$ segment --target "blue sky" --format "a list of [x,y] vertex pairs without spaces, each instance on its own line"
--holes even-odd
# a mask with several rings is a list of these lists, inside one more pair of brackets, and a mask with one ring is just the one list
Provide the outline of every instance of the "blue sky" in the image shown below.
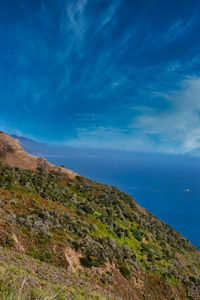
[[60,143],[80,148],[98,148],[137,151],[200,155],[200,2],[193,0],[146,1],[112,0],[56,0],[1,0],[0,5],[0,93],[1,97],[0,128],[5,131],[19,134],[46,142]]

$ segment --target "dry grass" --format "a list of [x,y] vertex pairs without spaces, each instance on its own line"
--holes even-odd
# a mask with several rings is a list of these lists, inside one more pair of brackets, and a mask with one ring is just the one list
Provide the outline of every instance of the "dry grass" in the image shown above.
[[14,257],[14,252],[7,249],[0,248],[0,300],[54,300],[52,299],[60,300],[113,300],[117,298],[105,296],[103,291],[93,292],[93,288],[87,277],[78,276],[79,278],[75,275],[64,272],[60,269],[38,261],[23,254],[19,254]]

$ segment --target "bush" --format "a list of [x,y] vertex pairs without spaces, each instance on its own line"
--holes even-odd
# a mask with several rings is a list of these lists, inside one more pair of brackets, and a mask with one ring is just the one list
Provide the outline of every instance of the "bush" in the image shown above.
[[15,243],[14,239],[11,237],[7,237],[6,241],[6,245],[9,247],[13,247]]
[[85,267],[89,268],[93,266],[97,267],[101,266],[101,264],[96,257],[90,256],[86,256],[88,257],[81,257],[80,260],[81,265]]
[[130,275],[131,273],[129,269],[126,265],[122,264],[120,264],[119,267],[119,269],[123,276],[127,279]]
[[47,262],[49,263],[53,262],[53,256],[51,252],[47,250],[43,249],[40,249],[34,248],[29,251],[28,252],[27,254],[32,257],[41,261]]
[[142,241],[142,234],[139,228],[131,228],[131,231],[133,235],[138,241]]

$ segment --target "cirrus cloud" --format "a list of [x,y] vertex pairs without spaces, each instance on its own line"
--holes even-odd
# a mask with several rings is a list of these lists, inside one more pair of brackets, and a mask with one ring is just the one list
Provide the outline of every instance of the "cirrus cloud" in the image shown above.
[[[173,91],[166,94],[154,93],[154,102],[158,97],[162,97],[168,104],[167,108],[163,110],[145,106],[131,106],[134,116],[128,126],[122,129],[109,126],[103,126],[87,128],[79,128],[77,134],[77,139],[68,140],[68,144],[78,147],[99,148],[123,149],[137,151],[144,151],[188,154],[200,155],[200,78],[196,77],[188,77],[182,81],[179,90]],[[137,112],[136,117],[134,112]]]

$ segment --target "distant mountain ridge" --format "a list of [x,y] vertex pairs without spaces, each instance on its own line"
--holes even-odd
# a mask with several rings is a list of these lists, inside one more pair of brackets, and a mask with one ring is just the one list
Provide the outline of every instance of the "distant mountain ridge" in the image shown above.
[[51,147],[47,145],[31,139],[18,135],[13,134],[9,134],[12,138],[17,139],[20,143],[24,150],[33,155],[42,156],[44,156],[52,154],[53,150],[52,147]]
[[[0,135],[0,160],[2,160],[6,163],[12,166],[16,167],[20,167],[26,169],[35,170],[39,167],[43,168],[46,171],[53,171],[68,173],[70,177],[71,176],[74,177],[78,174],[66,168],[56,166],[48,162],[45,158],[41,157],[37,157],[29,154],[23,150],[18,140],[13,138],[5,133],[1,132]],[[22,140],[26,140],[28,139],[24,139]]]
[[58,145],[54,144],[52,145],[41,143],[37,141],[21,136],[13,134],[7,134],[14,138],[18,140],[23,149],[30,154],[37,156],[50,157],[72,157],[76,158],[77,157],[94,157],[98,155],[98,151],[93,151],[89,149],[80,149],[74,148],[60,144]]

